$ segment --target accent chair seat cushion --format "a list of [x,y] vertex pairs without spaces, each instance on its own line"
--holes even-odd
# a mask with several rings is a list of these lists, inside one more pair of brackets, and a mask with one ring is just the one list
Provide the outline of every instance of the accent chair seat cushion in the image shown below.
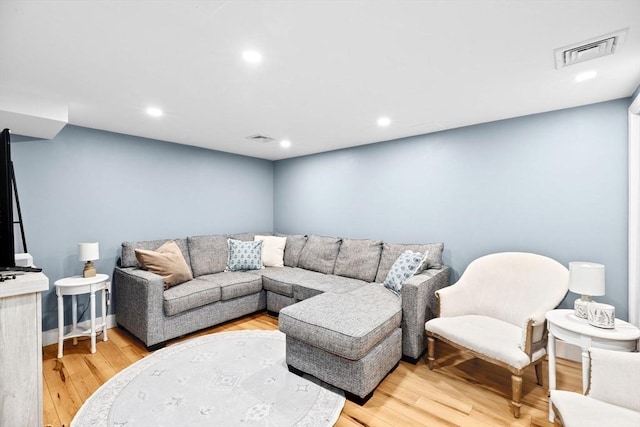
[[[493,359],[498,360],[519,369],[528,366],[531,362],[526,353],[519,349],[519,345],[522,339],[522,329],[510,323],[486,316],[474,315],[461,315],[463,316],[435,318],[428,321],[425,326],[426,330],[447,340]],[[532,359],[534,361],[544,356],[546,352],[544,348],[539,348],[533,352]]]
[[289,337],[349,360],[358,360],[365,356],[370,350],[400,326],[402,311],[400,299],[392,292],[378,284],[371,284],[344,294],[325,293],[284,308],[279,313],[279,329]]
[[551,400],[554,405],[562,415],[562,420],[565,427],[577,427],[609,425],[619,427],[635,427],[640,426],[640,412],[635,411],[608,403],[586,396],[574,392],[559,390],[551,390]]

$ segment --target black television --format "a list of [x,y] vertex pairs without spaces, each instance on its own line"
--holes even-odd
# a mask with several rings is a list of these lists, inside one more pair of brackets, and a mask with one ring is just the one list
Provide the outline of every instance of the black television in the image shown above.
[[15,251],[14,232],[13,209],[12,186],[12,166],[10,146],[10,129],[5,129],[1,132],[0,139],[0,267],[9,268],[15,267]]

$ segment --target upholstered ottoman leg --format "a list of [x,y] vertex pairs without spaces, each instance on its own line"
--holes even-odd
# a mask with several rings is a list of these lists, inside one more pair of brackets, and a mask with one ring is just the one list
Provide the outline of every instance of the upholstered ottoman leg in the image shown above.
[[522,388],[522,380],[523,382],[522,376],[517,375],[513,374],[511,378],[512,380],[512,404],[514,412],[514,417],[519,419],[520,413],[521,404]]
[[435,356],[435,340],[433,336],[429,335],[427,336],[428,358],[428,365],[430,370],[433,370],[434,366]]

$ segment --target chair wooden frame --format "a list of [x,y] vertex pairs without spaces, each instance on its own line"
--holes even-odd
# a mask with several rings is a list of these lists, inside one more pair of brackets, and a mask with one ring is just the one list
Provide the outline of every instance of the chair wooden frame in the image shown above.
[[[435,361],[435,340],[437,339],[459,349],[468,351],[475,357],[504,368],[510,371],[511,375],[512,393],[511,405],[513,410],[513,414],[515,418],[519,418],[521,405],[523,375],[525,370],[533,364],[535,368],[537,383],[539,386],[543,386],[543,375],[542,364],[544,357],[521,368],[517,368],[501,361],[496,360],[478,352],[476,352],[466,347],[457,344],[437,334],[427,331],[428,351],[427,357],[429,369],[433,370]],[[530,320],[527,325],[527,332],[525,353],[531,358],[533,345],[532,341],[533,335],[533,320]]]
[[[434,369],[436,339],[455,347],[467,351],[475,357],[508,370],[511,374],[511,405],[514,417],[519,418],[521,409],[523,374],[527,367],[534,366],[538,385],[543,385],[542,363],[544,359],[548,332],[545,312],[553,309],[562,301],[568,290],[569,273],[567,268],[553,259],[537,254],[518,252],[505,252],[486,255],[473,261],[455,285],[436,291],[438,317],[427,322],[425,326],[427,338],[427,357],[429,369]],[[518,349],[524,354],[517,356],[513,353],[514,361],[511,357],[485,350],[489,347],[483,340],[466,337],[457,328],[461,328],[467,316],[494,319],[507,325],[519,325],[521,333]],[[512,304],[505,310],[503,300],[496,297],[495,292],[510,296]],[[449,323],[448,318],[457,319]]]

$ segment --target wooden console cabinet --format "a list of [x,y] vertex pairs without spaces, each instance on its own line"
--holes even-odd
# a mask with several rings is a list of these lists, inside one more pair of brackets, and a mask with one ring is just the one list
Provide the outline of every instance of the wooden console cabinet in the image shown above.
[[42,359],[41,292],[49,290],[49,280],[43,273],[25,273],[13,279],[0,282],[0,426],[43,426],[43,392]]

